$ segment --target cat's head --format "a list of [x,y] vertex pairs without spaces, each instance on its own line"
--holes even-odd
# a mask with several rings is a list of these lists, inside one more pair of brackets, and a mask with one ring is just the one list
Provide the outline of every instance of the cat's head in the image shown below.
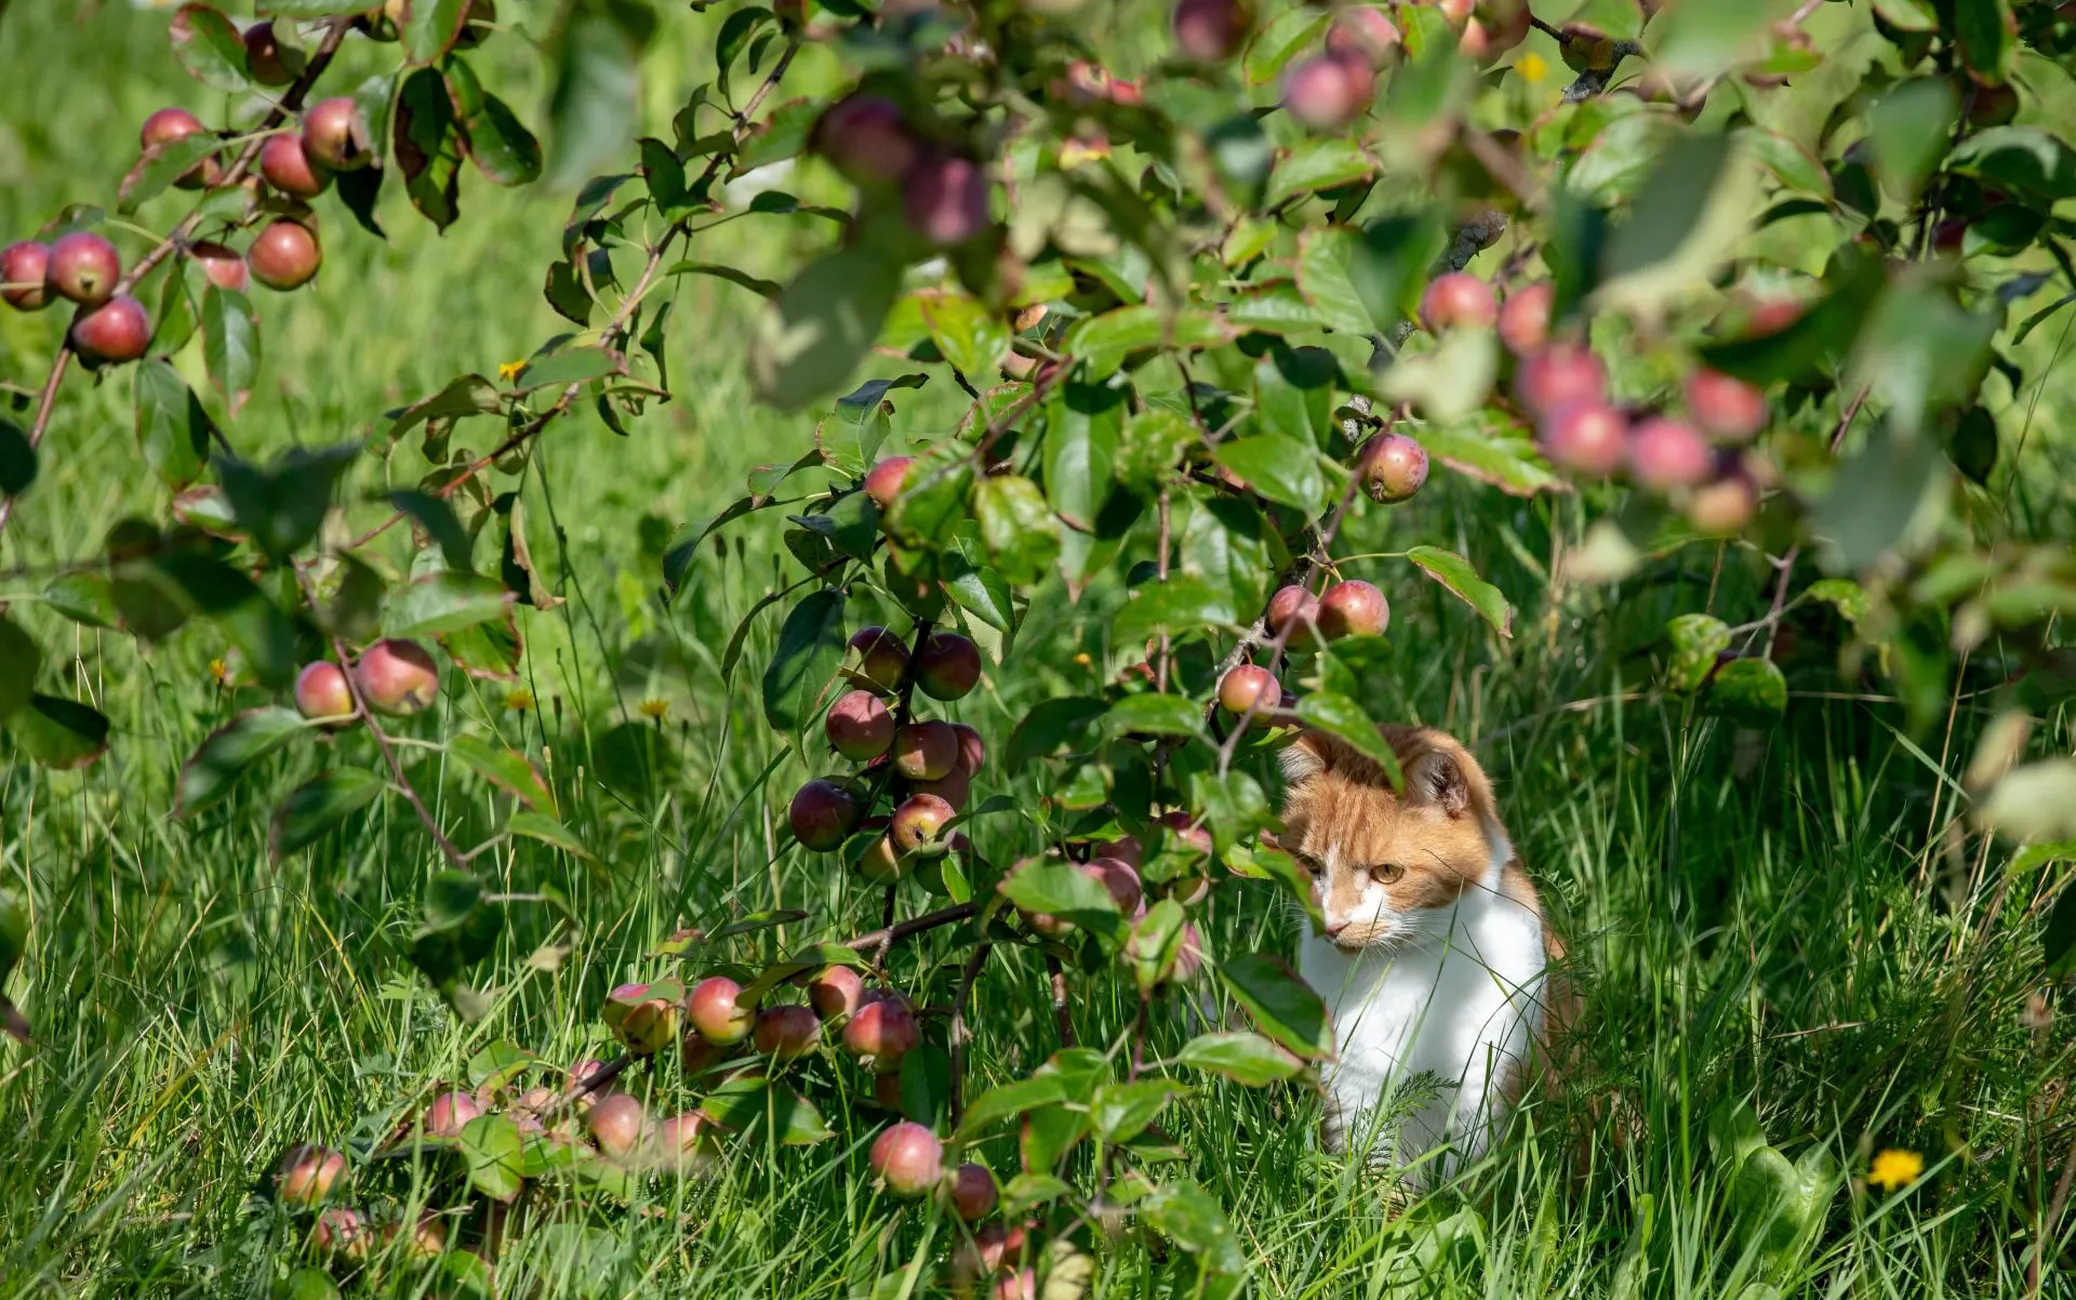
[[1429,729],[1393,726],[1382,729],[1404,772],[1404,793],[1394,793],[1381,766],[1346,743],[1325,733],[1307,732],[1283,750],[1281,759],[1288,786],[1283,815],[1287,830],[1278,839],[1310,875],[1329,939],[1344,950],[1397,945],[1443,931],[1453,904],[1464,890],[1493,888],[1499,868],[1510,855],[1488,778],[1468,751],[1454,739]]

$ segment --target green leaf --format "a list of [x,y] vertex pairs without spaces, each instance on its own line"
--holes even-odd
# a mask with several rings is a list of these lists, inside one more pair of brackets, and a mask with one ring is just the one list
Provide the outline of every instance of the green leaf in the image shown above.
[[44,590],[44,601],[51,608],[68,619],[93,627],[115,628],[120,621],[110,579],[102,573],[82,572],[63,576],[53,580]]
[[1719,134],[1684,134],[1655,161],[1639,189],[1627,220],[1612,232],[1603,254],[1602,277],[1606,279],[1638,274],[1672,260],[1706,212],[1730,154],[1730,140]]
[[1979,815],[1983,826],[2019,843],[2076,839],[2076,760],[2061,756],[2032,762],[2014,769],[2001,778],[1986,797]]
[[[943,589],[959,607],[989,626],[1003,632],[1013,631],[1015,623],[1015,607],[1011,589],[1003,574],[985,563],[987,557],[979,540],[977,525],[968,524],[961,527],[940,560],[940,578]],[[1048,526],[1052,521],[1049,512],[1043,516]],[[977,495],[976,505],[983,499]]]
[[1222,980],[1264,1033],[1301,1058],[1315,1059],[1332,1054],[1334,1046],[1333,1028],[1324,1001],[1280,958],[1260,952],[1228,958],[1217,967]]
[[1171,1100],[1187,1095],[1190,1090],[1182,1084],[1166,1079],[1142,1079],[1138,1081],[1102,1084],[1097,1088],[1090,1106],[1090,1121],[1097,1135],[1107,1142],[1118,1143],[1128,1141],[1146,1129]]
[[411,517],[440,548],[449,570],[466,573],[472,566],[472,539],[459,521],[450,503],[445,499],[417,489],[402,489],[388,494],[389,503],[397,510]]
[[244,294],[211,284],[204,297],[203,310],[204,359],[213,384],[225,397],[232,416],[238,415],[249,395],[261,361],[256,312]]
[[1832,180],[1821,161],[1804,147],[1787,136],[1755,126],[1746,126],[1732,132],[1732,139],[1737,146],[1747,151],[1787,190],[1815,196],[1822,201],[1807,210],[1813,212],[1827,212],[1833,196]]
[[1295,196],[1351,184],[1369,177],[1378,165],[1356,144],[1345,137],[1321,136],[1305,138],[1283,154],[1271,174],[1262,205],[1273,210]]
[[1039,1073],[991,1089],[972,1101],[968,1106],[958,1131],[958,1140],[962,1145],[1001,1120],[1060,1102],[1066,1094],[1066,1081],[1057,1073]]
[[434,64],[450,49],[460,34],[473,0],[409,0],[398,33],[403,50],[412,63]]
[[920,296],[921,311],[933,341],[947,362],[968,379],[986,382],[1009,347],[1010,336],[1009,324],[979,301],[965,294],[945,293]]
[[626,357],[618,351],[600,346],[584,346],[567,348],[528,363],[514,383],[514,391],[523,393],[547,388],[594,382],[607,377],[626,374]]
[[1123,697],[1106,712],[1103,723],[1104,733],[1112,737],[1121,737],[1133,734],[1183,736],[1197,735],[1203,725],[1203,707],[1183,696],[1147,692]]
[[515,678],[523,650],[512,606],[508,606],[502,615],[462,629],[438,634],[437,640],[459,667],[472,677],[506,682]]
[[2011,78],[2018,52],[2018,28],[2012,10],[2011,0],[1952,0],[1954,37],[1964,64],[1977,81],[2000,86]]
[[852,247],[827,254],[806,266],[760,313],[751,334],[749,367],[758,399],[785,409],[800,409],[842,388],[872,345],[900,287],[899,268],[894,259],[871,247]]
[[699,1110],[725,1128],[741,1133],[768,1119],[780,1145],[794,1146],[814,1145],[834,1135],[815,1108],[794,1090],[759,1079],[736,1077],[724,1081],[700,1103]]
[[1112,932],[1122,919],[1107,888],[1074,865],[1055,858],[1037,858],[1024,863],[1004,877],[998,886],[1000,894],[1026,912],[1046,914],[1104,933]]
[[1300,291],[1296,283],[1288,279],[1274,281],[1239,293],[1230,301],[1226,314],[1227,322],[1238,329],[1276,335],[1287,335],[1317,330],[1328,323]]
[[325,772],[298,787],[276,808],[271,821],[270,842],[271,856],[277,861],[317,841],[348,816],[375,800],[387,789],[385,780],[372,770],[348,768]]
[[1730,628],[1720,620],[1704,614],[1689,614],[1676,617],[1667,626],[1667,636],[1672,650],[1666,673],[1666,689],[1674,695],[1690,696],[1701,690],[1715,670],[1721,653],[1729,649],[1731,638]]
[[34,640],[5,614],[0,612],[0,723],[5,721],[28,703],[33,693],[33,685],[42,662],[42,652]]
[[[1210,1274],[1241,1274],[1248,1264],[1218,1198],[1187,1181],[1160,1187],[1138,1204],[1139,1214],[1149,1228],[1171,1240],[1178,1248],[1201,1258],[1204,1270]],[[1210,1287],[1200,1283],[1201,1292],[1213,1293]],[[1236,1294],[1221,1288],[1215,1294]]]
[[553,811],[553,796],[542,777],[525,755],[510,749],[501,749],[474,735],[463,734],[453,737],[447,744],[448,753],[487,781],[517,798],[531,809]]
[[1766,659],[1739,658],[1719,666],[1703,691],[1701,705],[1705,713],[1724,717],[1739,726],[1766,727],[1778,722],[1785,712],[1787,701],[1787,686],[1785,678],[1778,666]]
[[1305,1067],[1302,1060],[1263,1036],[1249,1031],[1205,1033],[1191,1040],[1176,1058],[1179,1063],[1220,1075],[1248,1087],[1261,1087],[1293,1077]]
[[1884,192],[1906,206],[1915,202],[1925,181],[1945,154],[1960,107],[1952,87],[1943,79],[1921,78],[1901,83],[1881,98],[1869,112],[1869,138],[1872,148],[1872,169]]
[[1257,421],[1264,432],[1280,436],[1304,447],[1327,448],[1335,431],[1332,416],[1334,388],[1340,371],[1332,352],[1316,347],[1289,348],[1279,345],[1268,349],[1254,365],[1253,376]]
[[1312,446],[1272,434],[1224,441],[1213,450],[1213,459],[1261,497],[1316,514],[1324,507],[1327,484]]
[[1149,994],[1171,975],[1185,939],[1187,916],[1180,904],[1170,897],[1154,903],[1134,926],[1124,954],[1131,964],[1137,986],[1143,994]]
[[480,90],[466,65],[455,59],[448,64],[447,79],[456,92],[463,147],[480,172],[494,184],[510,188],[539,180],[543,166],[543,153],[539,141],[504,101]]
[[33,692],[25,706],[16,711],[6,724],[25,753],[39,765],[55,770],[72,770],[93,764],[106,751],[110,722],[97,710],[72,700]]
[[1905,32],[1935,32],[1939,27],[1939,18],[1933,0],[1873,0],[1872,7],[1875,13],[1892,27]]
[[456,378],[435,394],[395,413],[386,437],[393,444],[420,424],[430,420],[451,419],[469,416],[496,414],[502,409],[502,396],[496,384],[482,375],[470,373]]
[[154,566],[176,586],[196,612],[214,619],[243,653],[260,684],[284,687],[292,680],[298,665],[295,627],[245,572],[208,554],[173,549],[154,558]]
[[1393,789],[1403,789],[1403,776],[1396,755],[1362,707],[1347,696],[1330,691],[1316,691],[1300,697],[1296,711],[1303,722],[1345,740],[1359,752],[1377,762],[1384,770]]
[[640,13],[652,26],[654,19],[645,5],[610,5],[586,3],[572,8],[552,51],[556,77],[548,108],[552,148],[549,184],[564,189],[591,175],[633,135],[640,99],[639,56],[648,34],[639,21],[628,21],[630,13]]
[[763,677],[762,692],[764,715],[768,724],[787,738],[796,737],[818,716],[831,683],[841,663],[845,647],[843,624],[845,599],[843,591],[831,588],[812,593],[791,609],[780,631],[777,647]]
[[1272,818],[1266,797],[1253,776],[1236,768],[1221,776],[1212,771],[1193,772],[1189,777],[1190,806],[1198,810],[1208,822],[1214,838],[1215,847],[1222,853],[1247,843],[1271,824]]
[[982,541],[993,564],[1007,582],[1017,585],[1035,584],[1057,559],[1059,551],[1058,524],[1037,484],[1017,474],[983,478],[975,488],[973,511]]
[[782,286],[775,281],[756,276],[734,265],[688,260],[672,264],[665,275],[700,274],[721,278],[751,291],[768,300],[776,298],[782,291]]
[[176,784],[175,816],[187,816],[213,805],[227,795],[232,784],[248,767],[311,728],[311,724],[293,709],[270,706],[245,711],[206,738],[182,769]]
[[238,29],[219,11],[207,4],[187,3],[178,8],[171,22],[169,35],[176,56],[188,74],[212,89],[228,93],[237,93],[249,89],[245,48]]
[[1772,16],[1766,4],[1704,4],[1674,6],[1657,15],[1648,28],[1654,66],[1673,72],[1684,80],[1716,77],[1755,53],[1755,41]]
[[506,615],[515,598],[497,578],[467,572],[441,571],[421,576],[393,590],[384,605],[381,625],[386,636],[411,637],[456,632]]
[[2071,960],[2076,957],[2076,885],[2064,885],[2044,924],[2041,935],[2044,972],[2053,979],[2065,976],[2076,962]]
[[[524,1139],[515,1122],[506,1114],[492,1113],[478,1116],[463,1127],[457,1136],[457,1146],[463,1160],[468,1182],[476,1192],[494,1201],[509,1202],[517,1197],[524,1183]],[[424,4],[427,0],[414,0],[414,4]]]
[[1048,407],[1049,426],[1044,445],[1044,479],[1047,498],[1053,510],[1074,527],[1092,532],[1114,484],[1112,469],[1129,394],[1123,389],[1069,382],[1054,397]]
[[1103,700],[1085,697],[1056,697],[1038,702],[1027,711],[1012,732],[1004,757],[1005,771],[1020,771],[1032,760],[1054,757],[1063,750],[1081,748],[1093,742],[1095,722],[1107,713]]
[[1275,81],[1298,53],[1313,43],[1330,21],[1331,15],[1306,6],[1277,7],[1275,14],[1258,32],[1242,56],[1242,67],[1247,85],[1260,86]]
[[322,448],[294,448],[278,457],[265,470],[222,455],[213,464],[239,526],[271,558],[281,563],[315,536],[331,504],[334,487],[360,449],[355,444]]
[[1801,380],[1816,373],[1827,364],[1835,365],[1849,353],[1872,304],[1887,283],[1879,257],[1859,253],[1849,247],[1840,249],[1827,276],[1828,293],[1789,326],[1770,334],[1705,346],[1700,352],[1704,365],[1762,387]]
[[22,494],[35,482],[38,470],[37,456],[24,431],[10,420],[0,416],[0,496],[13,497]]
[[578,837],[563,824],[546,814],[528,811],[514,812],[505,824],[508,833],[535,839],[584,860],[593,860],[593,856]]
[[143,204],[162,193],[222,148],[224,141],[213,133],[205,130],[152,147],[123,179],[118,192],[118,213],[132,215]]
[[1511,637],[1512,607],[1497,587],[1483,580],[1469,561],[1455,553],[1428,546],[1411,548],[1406,557],[1445,588],[1469,605],[1502,637]]
[[214,427],[200,402],[172,364],[156,359],[147,359],[137,363],[132,380],[138,442],[147,463],[167,488],[177,491],[192,483],[207,463],[209,443]]
[[2076,196],[2076,149],[2040,126],[2008,125],[1983,130],[1962,141],[1948,157],[1948,169],[2017,192],[2042,207]]
[[1386,335],[1409,311],[1408,295],[1422,282],[1426,269],[1441,251],[1443,238],[1439,223],[1425,217],[1382,219],[1358,230],[1342,227],[1311,228],[1300,236],[1297,275],[1299,289],[1322,323],[1336,329],[1362,335]]

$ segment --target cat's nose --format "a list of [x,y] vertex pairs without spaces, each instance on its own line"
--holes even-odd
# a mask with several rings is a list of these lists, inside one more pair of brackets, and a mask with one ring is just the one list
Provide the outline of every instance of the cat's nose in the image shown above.
[[1343,919],[1337,920],[1329,919],[1325,922],[1324,931],[1327,937],[1331,939],[1337,939],[1352,923],[1352,919]]

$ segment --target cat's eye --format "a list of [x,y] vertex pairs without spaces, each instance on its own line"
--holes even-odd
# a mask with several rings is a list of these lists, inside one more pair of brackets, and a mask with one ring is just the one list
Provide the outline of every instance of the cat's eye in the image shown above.
[[1405,868],[1399,864],[1375,864],[1369,868],[1372,877],[1380,883],[1387,884],[1395,883],[1405,875]]
[[1299,866],[1307,875],[1318,876],[1323,872],[1323,864],[1317,859],[1309,855],[1300,853],[1294,855]]

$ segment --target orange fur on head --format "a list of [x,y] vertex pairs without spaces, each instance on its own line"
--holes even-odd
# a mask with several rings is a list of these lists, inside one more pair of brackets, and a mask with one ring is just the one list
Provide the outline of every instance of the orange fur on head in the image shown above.
[[[1278,840],[1309,871],[1333,943],[1350,950],[1412,937],[1433,909],[1448,908],[1465,888],[1525,888],[1527,879],[1515,871],[1498,881],[1495,864],[1511,856],[1489,779],[1467,749],[1451,737],[1427,728],[1389,726],[1381,729],[1405,773],[1404,794],[1394,793],[1381,766],[1339,738],[1308,731],[1283,751],[1282,763],[1289,786],[1284,807],[1285,832]],[[1375,886],[1382,886],[1385,906],[1377,907]]]

